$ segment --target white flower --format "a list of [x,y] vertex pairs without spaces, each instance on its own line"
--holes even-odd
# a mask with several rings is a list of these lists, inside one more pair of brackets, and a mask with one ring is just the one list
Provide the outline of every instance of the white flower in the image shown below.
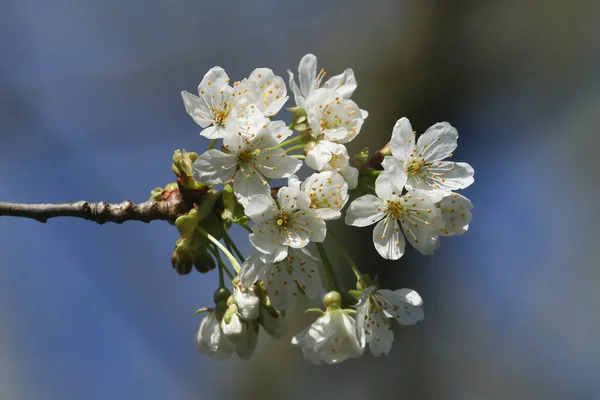
[[[244,132],[249,131],[255,132],[268,121],[257,107],[251,107],[251,101],[235,93],[234,89],[229,84],[229,77],[222,68],[217,66],[210,69],[204,77],[198,87],[199,97],[182,90],[182,96],[186,110],[196,123],[202,127],[201,135],[211,139],[224,138],[228,131]],[[235,125],[234,129],[228,129],[228,125]]]
[[348,185],[348,189],[352,190],[357,187],[359,172],[357,168],[349,166],[349,153],[344,145],[331,142],[332,141],[322,140],[316,144],[314,148],[310,149],[307,153],[305,161],[306,165],[313,169],[320,171],[334,171],[340,173]]
[[271,69],[265,68],[256,68],[247,79],[255,84],[256,97],[255,106],[267,117],[271,117],[278,113],[288,99],[286,86],[282,78],[275,75]]
[[311,206],[324,220],[338,219],[341,215],[341,210],[345,205],[349,198],[348,191],[348,185],[342,176],[338,173],[334,171],[326,171],[313,174],[301,183],[295,174],[288,178],[288,185],[295,188],[303,191],[309,195],[311,202]]
[[[439,247],[439,230],[443,225],[443,220],[440,211],[426,192],[410,191],[406,195],[401,195],[406,176],[401,174],[395,176],[382,174],[376,180],[376,196],[370,195],[363,196],[353,201],[348,209],[345,220],[346,224],[361,227],[367,226],[378,222],[373,232],[373,241],[376,249],[383,258],[395,260],[401,257],[405,250],[405,242],[404,235],[413,246],[423,254],[430,255]],[[405,234],[400,233],[400,227]]]
[[[294,92],[295,101],[298,107],[304,107],[304,101],[310,94],[321,86],[322,81],[326,74],[323,68],[317,75],[317,58],[312,54],[307,54],[301,59],[298,69],[299,86],[294,80],[294,76],[292,72],[288,70],[290,89]],[[352,69],[346,69],[342,74],[334,76],[325,82],[324,87],[333,91],[340,95],[344,99],[349,99],[356,88],[357,84]]]
[[256,249],[265,254],[273,256],[273,261],[281,261],[288,255],[288,247],[297,248],[305,247],[310,241],[319,242],[325,241],[326,227],[324,220],[311,207],[310,197],[304,192],[287,187],[282,187],[277,193],[278,204],[274,202],[271,196],[263,195],[257,195],[252,197],[245,209],[246,215],[256,224],[252,227],[253,233],[248,237]]
[[471,209],[474,207],[468,198],[456,193],[452,193],[452,194],[443,198],[436,206],[442,213],[442,217],[444,221],[444,227],[440,228],[440,236],[445,236],[460,235],[466,232],[472,219]]
[[377,289],[374,285],[364,290],[357,308],[358,314],[356,319],[359,336],[361,343],[368,343],[373,356],[387,355],[390,351],[394,337],[390,323],[390,319],[396,319],[402,326],[415,324],[424,319],[421,297],[414,291],[410,289],[399,289],[395,291],[384,289]]
[[224,334],[221,329],[220,322],[217,318],[214,310],[209,310],[201,321],[197,330],[195,340],[198,350],[203,354],[215,359],[227,359],[234,351],[234,346]]
[[415,141],[416,134],[413,130],[407,118],[400,118],[394,127],[390,143],[393,157],[385,157],[383,164],[387,174],[397,174],[399,170],[407,174],[406,188],[410,190],[417,190],[436,191],[446,196],[450,194],[452,190],[463,189],[473,183],[474,170],[468,163],[441,161],[450,156],[457,146],[458,135],[456,129],[446,122],[438,123],[431,127]]
[[271,148],[278,143],[270,129],[274,128],[281,135],[285,135],[279,124],[268,124],[256,134],[246,135],[235,132],[228,132],[224,139],[224,151],[213,149],[206,151],[193,163],[194,178],[200,182],[212,184],[224,183],[234,178],[233,188],[238,200],[243,206],[247,205],[251,196],[258,194],[270,195],[270,188],[265,178],[287,178],[301,167],[302,162],[294,158],[287,156],[283,149]]
[[354,139],[359,133],[365,118],[360,108],[351,100],[342,98],[340,94],[327,89],[319,89],[306,98],[305,106],[308,122],[310,126],[312,136],[316,138],[322,135],[324,139],[338,143],[347,143]]
[[250,319],[254,319],[258,318],[260,309],[260,300],[256,294],[254,288],[252,284],[248,285],[243,285],[246,287],[241,287],[241,285],[236,285],[234,289],[233,298],[237,306],[237,310],[241,317],[247,320]]
[[292,338],[292,345],[301,347],[305,359],[317,365],[323,362],[330,364],[339,363],[352,358],[359,358],[363,353],[364,347],[359,340],[355,320],[350,316],[346,314],[344,310],[337,308],[328,308],[324,315],[318,318],[313,324],[297,335]]
[[240,281],[245,287],[249,287],[259,280],[263,281],[271,302],[274,307],[279,310],[289,309],[295,306],[298,295],[304,293],[311,299],[316,298],[323,289],[319,272],[314,257],[305,247],[301,249],[289,249],[287,257],[281,261],[273,261],[271,257],[261,253],[254,253],[243,263],[240,275]]

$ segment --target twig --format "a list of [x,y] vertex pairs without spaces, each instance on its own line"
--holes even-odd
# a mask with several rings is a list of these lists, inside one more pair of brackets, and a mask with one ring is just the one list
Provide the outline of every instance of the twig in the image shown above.
[[136,204],[131,201],[126,201],[116,204],[109,204],[105,202],[94,203],[85,201],[80,201],[72,203],[52,204],[29,204],[0,202],[0,216],[10,216],[34,219],[45,224],[48,219],[58,217],[72,217],[85,219],[101,224],[108,222],[122,223],[126,221],[139,221],[147,223],[156,220],[175,220],[178,216],[190,211],[188,207],[180,196],[171,196],[167,201],[148,201]]

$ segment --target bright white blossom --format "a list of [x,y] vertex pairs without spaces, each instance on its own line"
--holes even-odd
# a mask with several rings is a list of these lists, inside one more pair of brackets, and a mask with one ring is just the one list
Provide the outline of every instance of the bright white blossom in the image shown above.
[[257,107],[252,106],[254,96],[246,97],[247,89],[240,90],[237,95],[235,89],[229,85],[229,77],[221,67],[216,66],[210,69],[204,77],[198,87],[199,97],[185,91],[181,93],[187,113],[192,117],[195,122],[203,128],[201,135],[209,139],[215,139],[224,138],[228,131],[232,130],[237,132],[256,131],[268,121]]
[[[423,254],[430,255],[439,247],[439,231],[444,225],[440,210],[435,205],[433,200],[428,196],[427,192],[411,191],[401,196],[406,176],[401,174],[397,176],[381,174],[376,181],[376,196],[368,194],[358,198],[352,202],[347,212],[345,220],[346,224],[359,227],[363,227],[377,223],[373,232],[373,240],[375,248],[383,258],[395,260],[400,258],[405,252],[405,236],[412,245]],[[404,234],[400,233],[400,227]]]
[[304,293],[311,299],[316,298],[323,289],[319,272],[313,255],[305,248],[299,249],[289,249],[287,257],[281,261],[273,261],[271,256],[258,252],[248,257],[242,266],[240,274],[240,281],[245,287],[249,287],[259,280],[263,281],[271,302],[276,309],[281,310],[293,308],[299,295]]
[[201,354],[207,355],[215,359],[226,359],[234,352],[235,347],[223,333],[214,309],[206,312],[205,316],[201,321],[197,330],[195,340],[197,347]]
[[[294,93],[295,101],[297,106],[304,108],[304,101],[311,93],[320,88],[326,73],[323,68],[317,74],[317,58],[312,54],[306,54],[300,61],[298,69],[298,84],[295,82],[293,73],[288,69],[290,90]],[[332,77],[324,83],[323,87],[332,90],[344,99],[349,99],[356,88],[357,84],[352,69],[346,69],[343,73]]]
[[347,143],[354,139],[359,134],[366,116],[356,104],[352,100],[344,99],[336,92],[326,89],[320,89],[313,92],[305,101],[305,108],[308,122],[310,126],[312,136],[316,138],[322,136],[326,140],[332,141],[338,143]]
[[442,217],[444,221],[444,227],[440,229],[440,236],[445,236],[460,235],[466,232],[472,219],[471,209],[473,208],[471,201],[467,198],[457,193],[452,193],[452,194],[443,198],[436,206],[442,213]]
[[398,175],[402,170],[408,177],[405,187],[409,190],[420,190],[438,192],[443,195],[447,196],[454,190],[465,188],[474,182],[474,171],[470,164],[459,162],[442,161],[451,156],[457,145],[458,134],[456,129],[446,122],[437,123],[431,127],[417,139],[407,118],[402,118],[395,124],[390,142],[391,146],[392,156],[384,159],[383,165],[385,170],[384,174]]
[[288,255],[288,247],[295,248],[305,247],[310,241],[317,242],[324,241],[326,233],[326,226],[322,217],[317,214],[315,210],[311,208],[311,202],[309,197],[305,192],[287,187],[281,187],[277,195],[277,204],[269,195],[257,195],[252,197],[245,208],[246,215],[255,223],[252,229],[253,233],[249,237],[250,241],[256,249],[265,254],[271,255],[274,261],[281,261]]
[[343,310],[338,308],[330,308],[310,326],[300,333],[293,337],[292,344],[301,348],[305,359],[316,365],[322,362],[329,364],[333,364],[342,362],[348,359],[357,358],[363,355],[364,348],[359,339],[355,320]]
[[344,145],[325,140],[321,140],[314,147],[307,152],[305,162],[307,166],[318,171],[334,171],[340,174],[348,184],[348,189],[351,190],[356,188],[358,184],[358,180],[359,172],[357,168],[350,166],[349,159],[349,155],[347,149]]
[[391,319],[396,319],[402,326],[415,324],[423,319],[422,300],[418,293],[410,289],[400,289],[393,291],[386,289],[378,289],[373,285],[362,292],[361,298],[357,308],[358,313],[356,320],[360,343],[368,343],[373,356],[387,355],[390,351],[394,337],[390,322]]
[[281,77],[275,75],[271,69],[267,68],[256,68],[249,77],[248,81],[252,82],[254,87],[255,95],[253,104],[267,117],[271,117],[279,112],[288,99],[285,83]]
[[345,205],[349,198],[348,191],[348,184],[340,174],[334,171],[326,171],[313,174],[302,182],[300,182],[297,176],[293,175],[288,178],[288,184],[289,186],[303,191],[309,195],[311,202],[311,206],[323,219],[328,220],[340,218],[342,209]]
[[239,202],[245,206],[253,195],[261,194],[270,195],[270,188],[267,182],[267,178],[287,178],[301,167],[302,162],[294,158],[287,156],[283,149],[272,147],[277,145],[279,140],[274,134],[283,137],[288,133],[281,128],[281,124],[271,123],[259,130],[257,134],[245,135],[235,132],[228,132],[224,140],[224,150],[211,149],[202,154],[193,164],[194,178],[200,182],[212,184],[225,183],[234,178],[233,188]]

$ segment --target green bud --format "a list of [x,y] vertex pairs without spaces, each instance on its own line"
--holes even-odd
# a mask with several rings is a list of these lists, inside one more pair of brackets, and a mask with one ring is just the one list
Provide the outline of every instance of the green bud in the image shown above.
[[[360,290],[350,290],[348,291],[349,295],[353,297],[355,300],[360,301],[360,300],[362,296],[362,290],[358,289]],[[358,287],[358,282],[357,285]]]
[[226,288],[218,288],[214,293],[213,297],[215,304],[225,304],[231,296],[231,292]]
[[340,293],[339,293],[335,291],[332,291],[328,293],[323,297],[323,303],[326,308],[338,308],[340,307],[342,303],[342,299]]
[[193,177],[193,172],[192,165],[195,160],[199,157],[197,153],[192,152],[188,152],[184,150],[176,150],[173,156],[172,169],[174,173],[178,176],[184,174],[189,177]]
[[176,220],[175,224],[181,236],[186,236],[192,234],[200,219],[198,213],[196,209],[191,209],[187,214],[179,216]]
[[361,278],[358,280],[356,286],[359,291],[363,291],[368,288],[368,287],[373,286],[373,282],[369,275],[365,274],[362,274]]
[[152,190],[150,196],[150,200],[159,201],[163,200],[162,199],[162,195],[163,189],[159,187],[156,187],[156,188]]

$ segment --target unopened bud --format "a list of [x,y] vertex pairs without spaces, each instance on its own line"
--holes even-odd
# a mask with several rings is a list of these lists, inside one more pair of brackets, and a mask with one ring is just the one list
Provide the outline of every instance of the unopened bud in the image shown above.
[[197,271],[201,273],[206,273],[212,270],[216,267],[216,263],[214,259],[206,249],[199,250],[194,252],[194,266]]
[[185,251],[180,252],[176,250],[172,253],[171,260],[172,265],[179,275],[186,275],[190,273],[194,262],[194,260],[190,253]]
[[341,307],[341,296],[338,292],[334,291],[332,291],[328,293],[323,297],[323,303],[326,308],[337,308]]

